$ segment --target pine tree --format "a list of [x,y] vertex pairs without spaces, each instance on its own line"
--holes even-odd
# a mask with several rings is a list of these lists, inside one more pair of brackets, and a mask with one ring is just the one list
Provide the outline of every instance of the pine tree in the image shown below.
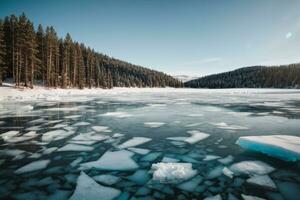
[[69,83],[69,77],[70,63],[70,54],[72,43],[72,39],[69,33],[67,33],[67,34],[64,41],[63,50],[63,62],[62,79],[62,88],[64,88],[68,87]]
[[0,87],[2,84],[2,80],[4,76],[7,69],[6,68],[5,56],[6,54],[5,48],[4,33],[4,25],[2,20],[0,20]]
[[37,41],[37,45],[38,45],[37,49],[38,53],[37,56],[38,62],[37,75],[36,77],[41,80],[45,85],[46,74],[45,70],[46,62],[46,50],[45,45],[46,47],[45,40],[45,33],[43,28],[41,24],[38,27],[37,34],[36,32]]
[[27,41],[26,43],[28,56],[27,56],[29,60],[30,66],[30,82],[29,87],[33,88],[35,68],[38,60],[37,58],[38,48],[37,50],[38,45],[37,44],[35,31],[32,23],[30,22],[28,22],[27,27]]

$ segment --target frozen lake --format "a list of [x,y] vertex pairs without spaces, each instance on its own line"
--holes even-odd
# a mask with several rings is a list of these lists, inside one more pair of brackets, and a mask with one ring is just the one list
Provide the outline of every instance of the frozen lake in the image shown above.
[[[0,199],[84,199],[143,199],[203,199],[210,196],[216,199],[250,199],[252,195],[265,199],[281,199],[296,200],[300,195],[300,162],[292,159],[281,159],[263,153],[244,149],[236,143],[239,138],[245,136],[258,136],[281,135],[295,136],[296,140],[286,142],[294,143],[292,147],[295,152],[300,152],[300,145],[296,141],[300,135],[300,91],[294,90],[261,89],[209,90],[177,89],[115,89],[113,90],[86,90],[78,94],[73,90],[67,93],[50,91],[44,91],[37,94],[22,92],[6,92],[0,103]],[[284,156],[290,155],[288,150]]]

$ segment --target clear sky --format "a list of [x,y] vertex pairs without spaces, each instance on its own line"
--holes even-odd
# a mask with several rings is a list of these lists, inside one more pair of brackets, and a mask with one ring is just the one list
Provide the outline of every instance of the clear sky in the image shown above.
[[64,36],[69,31],[74,40],[82,42],[98,51],[132,63],[173,74],[199,76],[226,71],[241,67],[260,64],[268,65],[300,62],[300,0],[179,0],[109,0],[105,1],[93,0],[0,0],[0,18],[12,14],[18,15],[23,12],[37,25],[53,25],[60,36]]

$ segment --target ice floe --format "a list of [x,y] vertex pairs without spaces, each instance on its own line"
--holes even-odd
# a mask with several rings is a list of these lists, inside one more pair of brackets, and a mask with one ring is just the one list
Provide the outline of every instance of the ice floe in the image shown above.
[[244,200],[266,200],[264,198],[256,197],[258,196],[254,196],[242,194],[241,195]]
[[214,168],[213,168],[208,172],[206,176],[207,176],[208,179],[213,179],[218,177],[222,175],[223,173],[223,171],[224,167],[222,166],[218,166]]
[[229,164],[229,163],[233,162],[234,159],[232,155],[229,155],[226,157],[218,159],[219,162],[225,165]]
[[197,170],[194,170],[191,163],[155,163],[157,164],[152,164],[151,169],[152,172],[153,170],[153,180],[162,183],[179,183],[191,178],[197,174]]
[[263,175],[259,176],[255,176],[251,177],[245,181],[248,183],[253,184],[253,185],[262,187],[266,189],[274,190],[278,189],[277,188],[275,184],[271,178],[267,175]]
[[161,162],[166,163],[174,163],[179,162],[179,159],[167,157],[163,157],[163,160],[162,158]]
[[202,200],[222,200],[221,196],[219,193],[218,195],[207,197]]
[[160,157],[162,153],[160,152],[153,152],[151,153],[150,153],[144,156],[141,160],[142,161],[152,162],[156,160],[156,158],[157,160],[159,156]]
[[140,145],[148,142],[152,140],[151,138],[141,137],[133,137],[133,138],[125,142],[118,146],[121,149],[132,147]]
[[70,163],[71,168],[72,167],[75,167],[84,160],[82,159],[84,158],[80,157],[76,159]]
[[300,160],[300,137],[287,135],[270,135],[266,136],[249,136],[241,137],[238,139],[236,143],[242,147],[251,150],[256,151],[275,157],[288,161],[295,161]]
[[191,131],[188,131],[188,133],[192,136],[188,137],[169,137],[166,139],[178,141],[182,141],[186,142],[190,144],[194,144],[209,137],[210,135],[206,133],[205,133],[195,130]]
[[248,127],[236,125],[229,125],[226,123],[224,122],[220,122],[222,123],[211,123],[216,126],[218,126],[216,127],[222,129],[235,130],[247,130],[248,128]]
[[135,153],[143,155],[147,154],[151,151],[149,149],[145,149],[141,148],[140,148],[131,147],[127,149]]
[[147,170],[141,169],[136,171],[135,170],[134,174],[131,175],[127,177],[127,179],[132,181],[140,185],[143,185],[150,180],[151,177],[150,176]]
[[206,155],[204,159],[202,160],[204,161],[208,161],[215,160],[221,158],[220,156],[214,155]]
[[80,151],[78,152],[87,151],[93,151],[94,149],[94,147],[90,146],[75,144],[68,144],[58,149],[57,151],[61,152],[64,151]]
[[89,132],[85,133],[81,133],[77,135],[67,142],[70,142],[68,143],[82,144],[91,145],[97,142],[99,142],[105,140],[109,138],[109,136],[100,134],[98,133],[92,132]]
[[106,200],[112,200],[119,196],[121,193],[120,191],[114,188],[108,187],[103,186],[99,184],[94,180],[83,172],[81,172],[79,177],[78,178],[76,188],[69,200],[93,200],[97,199]]
[[234,174],[229,168],[225,167],[222,169],[222,173],[226,176],[230,178],[233,178]]
[[50,162],[50,160],[38,160],[40,161],[35,161],[25,165],[25,166],[22,167],[16,170],[15,171],[16,174],[20,174],[36,171],[41,170],[46,168]]
[[43,134],[42,137],[42,141],[47,142],[55,141],[56,140],[60,140],[70,136],[71,135],[75,133],[74,131],[67,131],[59,129],[60,130],[57,130],[49,131]]
[[103,174],[101,175],[93,176],[92,178],[96,181],[103,184],[107,185],[111,185],[115,184],[121,180],[121,178],[113,175],[107,174]]
[[78,122],[72,125],[75,126],[87,126],[91,124],[88,122]]
[[242,162],[235,163],[231,165],[229,169],[235,173],[240,174],[258,175],[262,175],[267,174],[275,170],[274,168],[267,164],[261,161],[240,161]]
[[100,114],[99,116],[111,117],[122,118],[131,117],[132,115],[125,112],[108,112],[104,114]]
[[76,119],[81,117],[81,115],[69,115],[64,117],[66,119]]
[[145,122],[144,125],[145,127],[154,128],[158,128],[164,125],[166,123],[162,122]]
[[195,190],[199,184],[203,181],[203,176],[202,178],[199,174],[198,176],[196,176],[193,178],[185,182],[181,183],[178,185],[177,186],[179,189],[190,192],[196,191]]
[[73,107],[57,107],[55,108],[48,108],[43,110],[47,111],[58,112],[58,111],[65,112],[75,111],[79,111],[79,108]]
[[137,169],[139,166],[131,157],[135,154],[131,152],[126,150],[121,150],[119,151],[112,152],[110,151],[106,152],[96,161],[89,162],[83,163],[80,165],[82,170],[83,169],[89,169],[94,168],[102,170],[108,170],[129,171]]
[[111,132],[111,130],[109,130],[109,128],[105,126],[93,126],[91,127],[94,131],[99,132]]

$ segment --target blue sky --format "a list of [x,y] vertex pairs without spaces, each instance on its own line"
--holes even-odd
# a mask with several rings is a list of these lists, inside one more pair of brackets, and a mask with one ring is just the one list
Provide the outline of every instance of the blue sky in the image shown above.
[[241,67],[260,64],[266,65],[291,63],[300,62],[300,1],[296,0],[191,0],[184,1],[168,0],[110,0],[105,1],[93,0],[0,0],[0,18],[12,14],[18,15],[23,12],[37,25],[53,25],[60,36],[64,36],[69,31],[74,40],[82,42],[98,51],[132,63],[173,74],[199,76],[226,71]]

